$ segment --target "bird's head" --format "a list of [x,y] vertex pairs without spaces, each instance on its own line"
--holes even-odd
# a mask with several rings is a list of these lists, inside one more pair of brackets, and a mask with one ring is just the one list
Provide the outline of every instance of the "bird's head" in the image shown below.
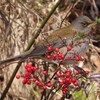
[[82,32],[86,33],[90,32],[91,28],[92,27],[88,27],[93,21],[89,18],[86,16],[81,16],[77,18],[72,22],[73,27],[75,27],[75,28],[78,32]]

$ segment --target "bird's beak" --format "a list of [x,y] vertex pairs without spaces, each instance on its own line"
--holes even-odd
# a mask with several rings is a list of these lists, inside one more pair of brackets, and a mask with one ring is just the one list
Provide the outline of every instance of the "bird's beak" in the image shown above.
[[94,21],[87,26],[89,27],[93,27],[97,25],[97,22]]

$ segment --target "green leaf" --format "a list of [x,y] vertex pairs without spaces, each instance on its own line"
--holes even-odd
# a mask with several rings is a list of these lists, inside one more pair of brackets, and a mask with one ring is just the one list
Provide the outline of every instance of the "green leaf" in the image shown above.
[[84,38],[84,32],[79,32],[79,37]]
[[76,41],[83,39],[80,37],[77,37],[73,40]]
[[79,32],[78,35],[74,40],[75,41],[77,41],[85,38],[84,33],[85,32]]
[[86,100],[86,96],[84,92],[81,90],[77,92],[76,92],[73,94],[74,100]]
[[98,23],[100,23],[100,18],[97,18],[96,21]]

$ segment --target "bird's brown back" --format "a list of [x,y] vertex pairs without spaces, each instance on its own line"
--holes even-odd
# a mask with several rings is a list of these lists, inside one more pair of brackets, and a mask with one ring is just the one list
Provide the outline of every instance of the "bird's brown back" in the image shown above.
[[52,33],[46,38],[42,40],[40,40],[42,41],[38,43],[37,46],[48,45],[53,43],[57,43],[56,42],[65,38],[69,40],[73,39],[76,35],[77,34],[77,30],[71,25],[70,25],[68,26],[67,26],[55,31]]

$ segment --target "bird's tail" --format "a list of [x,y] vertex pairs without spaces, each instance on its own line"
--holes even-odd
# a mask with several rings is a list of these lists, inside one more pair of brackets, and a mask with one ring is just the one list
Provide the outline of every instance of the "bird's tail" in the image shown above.
[[5,60],[0,61],[0,66],[6,64],[16,61],[20,60],[24,60],[23,59],[22,55],[17,55],[19,56],[12,57]]
[[31,50],[27,51],[21,54],[14,57],[11,57],[7,59],[0,61],[0,66],[6,64],[8,64],[15,61],[20,61],[18,60],[22,61],[26,59],[29,55],[31,51],[29,51]]
[[9,58],[5,60],[0,61],[0,66],[6,64],[16,61],[20,60],[21,61],[25,60],[26,59],[31,57],[34,58],[38,58],[42,55],[46,53],[47,49],[47,47],[43,46],[39,47],[37,47],[37,48],[33,50],[34,49],[31,49],[17,56]]

